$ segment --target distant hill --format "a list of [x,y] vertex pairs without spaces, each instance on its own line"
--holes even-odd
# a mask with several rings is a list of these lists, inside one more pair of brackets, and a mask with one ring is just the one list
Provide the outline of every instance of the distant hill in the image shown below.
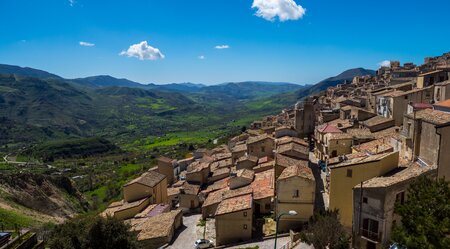
[[195,92],[199,92],[202,88],[206,87],[206,86],[202,84],[191,83],[187,82],[189,83],[173,83],[160,85],[154,84],[152,83],[145,86],[146,89],[155,89],[165,91],[190,93]]
[[245,82],[225,83],[222,84],[209,86],[202,89],[201,88],[201,92],[212,94],[221,94],[234,97],[238,99],[251,99],[271,96],[273,95],[295,91],[304,88],[304,86],[292,83],[274,82],[248,81]]
[[354,77],[359,76],[372,75],[372,76],[376,74],[376,71],[362,68],[353,68],[355,69],[350,69],[343,72],[336,76],[328,78],[312,86],[309,90],[311,93],[326,90],[328,87],[335,86],[345,81],[351,81]]
[[347,80],[347,81],[351,81],[354,77],[358,76],[371,75],[376,75],[376,71],[362,68],[356,68],[354,69],[350,69],[343,72],[336,76],[331,77],[321,81],[313,85],[307,85],[299,90],[283,93],[258,100],[257,100],[251,104],[257,106],[261,109],[265,109],[268,106],[274,107],[275,106],[282,108],[292,105],[299,100],[310,95],[316,94],[325,90],[329,87],[342,83]]
[[103,87],[117,86],[122,87],[135,87],[140,88],[145,87],[145,85],[126,79],[120,79],[107,75],[101,75],[97,76],[94,76],[83,78],[72,79],[71,81],[75,82],[82,85],[98,88]]
[[41,70],[31,68],[27,67],[21,67],[12,65],[0,64],[0,74],[10,74],[24,76],[32,77],[42,79],[54,78],[58,79],[62,79],[60,76]]
[[281,82],[267,82],[257,81],[235,82],[230,82],[209,86],[203,84],[189,83],[191,82],[183,83],[157,84],[152,83],[144,84],[123,78],[117,78],[107,75],[102,75],[71,79],[64,79],[57,75],[40,70],[27,67],[21,67],[17,66],[0,64],[0,74],[11,74],[36,78],[41,79],[48,79],[52,78],[66,81],[67,83],[87,88],[91,88],[95,89],[109,87],[119,87],[138,88],[150,90],[155,90],[167,92],[192,93],[222,95],[239,99],[250,99],[270,96],[278,94],[297,90],[304,87],[296,84]]

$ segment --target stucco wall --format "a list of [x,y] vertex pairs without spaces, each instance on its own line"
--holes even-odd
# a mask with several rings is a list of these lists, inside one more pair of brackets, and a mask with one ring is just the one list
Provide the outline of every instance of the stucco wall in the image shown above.
[[430,123],[424,122],[422,122],[422,127],[420,137],[420,142],[419,157],[427,163],[427,164],[432,165],[437,165],[438,154],[439,142],[439,138],[437,134],[436,136],[436,132],[435,125]]
[[[257,156],[255,157],[261,158],[266,156],[273,157],[274,142],[273,139],[264,139],[264,140],[247,145],[248,148],[247,153],[250,155]],[[264,152],[263,150],[264,147]]]
[[143,210],[150,204],[150,200],[148,199],[139,205],[139,206],[127,209],[120,211],[114,213],[114,217],[118,219],[119,220],[123,220],[132,218]]
[[[216,216],[215,220],[216,232],[216,245],[222,245],[249,240],[252,238],[252,216],[253,212],[251,208],[247,210]],[[244,216],[244,212],[246,212],[248,216]],[[247,229],[244,229],[244,225],[246,225]]]
[[438,173],[438,177],[440,178],[445,177],[446,180],[450,180],[450,126],[439,129],[439,131],[441,135],[440,144],[440,149]]
[[152,188],[142,184],[136,183],[132,183],[134,184],[128,185],[123,187],[124,199],[127,202],[131,202],[139,200],[147,197],[152,196],[153,192]]
[[[314,210],[315,188],[316,186],[315,181],[299,177],[293,177],[284,179],[277,181],[277,189],[276,212],[277,216],[282,213],[288,212],[290,210],[298,211],[296,216],[283,216],[279,225],[280,231],[285,231],[295,227],[309,219],[313,214]],[[299,196],[294,198],[294,193],[298,190]]]
[[[334,168],[330,168],[330,189],[329,194],[330,198],[329,209],[339,209],[340,219],[344,226],[348,228],[352,228],[353,201],[352,190],[354,186],[362,182],[377,176],[380,176],[398,167],[398,163],[399,155],[397,151],[388,155],[381,160],[359,164]],[[347,170],[352,170],[352,177],[347,177]]]

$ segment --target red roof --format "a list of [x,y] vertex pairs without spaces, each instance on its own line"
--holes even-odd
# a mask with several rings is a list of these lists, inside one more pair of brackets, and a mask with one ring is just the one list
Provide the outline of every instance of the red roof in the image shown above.
[[342,131],[337,128],[338,127],[331,125],[327,124],[323,126],[322,126],[319,128],[318,129],[319,132],[324,133],[342,133]]
[[414,109],[432,109],[432,105],[428,103],[414,103],[413,105]]
[[440,102],[436,103],[435,106],[447,107],[450,108],[450,99]]

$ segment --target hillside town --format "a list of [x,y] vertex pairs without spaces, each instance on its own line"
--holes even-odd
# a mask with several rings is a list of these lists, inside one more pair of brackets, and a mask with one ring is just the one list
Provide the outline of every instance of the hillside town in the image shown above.
[[[128,223],[140,242],[148,248],[156,248],[174,243],[185,218],[197,213],[206,224],[205,230],[215,230],[203,233],[203,237],[191,239],[208,239],[215,246],[225,247],[248,241],[254,241],[265,237],[271,221],[278,224],[277,230],[272,232],[296,234],[317,210],[338,210],[340,221],[351,236],[353,248],[385,248],[389,243],[393,225],[401,222],[401,217],[394,212],[394,203],[402,203],[408,198],[406,191],[410,183],[417,177],[450,178],[450,87],[450,52],[441,56],[425,59],[422,65],[392,61],[389,66],[382,66],[374,76],[362,76],[327,89],[324,93],[302,99],[291,109],[284,109],[278,115],[270,116],[254,122],[241,134],[230,139],[228,143],[212,149],[197,149],[190,157],[180,160],[171,159],[169,155],[159,157],[156,167],[123,186],[123,200],[110,205],[101,215],[114,217]],[[292,249],[297,241],[293,240],[289,245]]]

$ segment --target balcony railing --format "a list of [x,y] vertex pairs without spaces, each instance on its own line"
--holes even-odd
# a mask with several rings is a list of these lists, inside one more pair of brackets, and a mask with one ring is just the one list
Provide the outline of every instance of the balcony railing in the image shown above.
[[366,238],[374,241],[380,241],[381,235],[381,233],[379,233],[363,229],[361,229],[361,235]]

